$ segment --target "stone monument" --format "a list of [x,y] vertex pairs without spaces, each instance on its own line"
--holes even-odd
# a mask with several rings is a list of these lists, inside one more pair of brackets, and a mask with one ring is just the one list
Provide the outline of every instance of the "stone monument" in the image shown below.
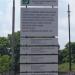
[[58,75],[58,0],[21,0],[21,19],[20,24],[21,22],[20,28],[21,26],[20,39],[20,75]]

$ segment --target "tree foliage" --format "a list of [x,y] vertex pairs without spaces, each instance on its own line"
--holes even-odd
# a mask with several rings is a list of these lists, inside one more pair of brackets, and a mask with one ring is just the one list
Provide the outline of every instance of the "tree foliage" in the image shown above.
[[[69,62],[69,43],[66,44],[64,49],[59,51],[59,63],[62,64],[60,63],[65,63]],[[75,42],[71,42],[71,53],[72,57],[71,55],[72,61],[72,63],[75,63]]]
[[1,55],[5,55],[8,54],[9,42],[9,40],[5,37],[0,37],[0,53]]
[[[12,68],[11,66],[12,62],[12,58],[11,55],[12,57],[11,53],[12,55],[11,45],[12,47],[11,43],[12,39],[12,35],[10,34],[9,33],[8,37],[0,37],[0,72],[5,72]],[[15,40],[14,46],[15,60],[15,65],[14,63],[15,67],[15,70],[19,70],[19,58],[20,44],[20,32],[18,31],[19,32],[15,32],[14,37],[15,37],[14,41]]]
[[[19,58],[20,46],[20,31],[16,32],[14,34],[14,42],[15,40],[14,44],[15,42],[14,47],[15,59],[15,65],[14,63],[16,73],[18,70],[19,72]],[[11,43],[12,39],[12,35],[10,34],[9,33],[8,38],[10,42]],[[11,48],[11,44],[10,45]]]
[[1,56],[0,57],[0,73],[2,73],[7,71],[11,68],[10,67],[12,60],[10,57],[11,56],[5,55]]

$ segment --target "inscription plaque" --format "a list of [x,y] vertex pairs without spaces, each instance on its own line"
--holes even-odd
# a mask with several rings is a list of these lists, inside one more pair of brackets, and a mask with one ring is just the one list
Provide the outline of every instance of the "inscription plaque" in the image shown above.
[[58,9],[56,8],[51,9],[49,8],[44,9],[46,8],[26,8],[28,9],[24,8],[21,8],[21,36],[26,36],[24,37],[29,36],[37,36],[35,37],[39,36],[37,37],[42,36],[57,36],[58,34],[58,18],[57,20],[58,16]]

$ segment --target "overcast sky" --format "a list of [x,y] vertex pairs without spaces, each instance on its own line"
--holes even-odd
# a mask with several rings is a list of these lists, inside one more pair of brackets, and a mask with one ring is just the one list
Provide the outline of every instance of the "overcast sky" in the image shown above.
[[[68,41],[68,26],[67,11],[67,7],[68,3],[70,3],[71,11],[71,41],[75,41],[75,20],[74,22],[75,18],[74,20],[75,16],[75,0],[69,0],[71,1],[67,0],[59,0],[59,15],[58,13],[59,19],[59,34],[58,39],[59,37],[59,43],[61,48],[64,48],[64,46]],[[0,0],[0,36],[7,36],[10,32],[11,34],[12,20],[12,0]],[[20,0],[16,0],[16,24],[15,24],[16,26],[15,29],[16,27],[15,31],[20,30]]]

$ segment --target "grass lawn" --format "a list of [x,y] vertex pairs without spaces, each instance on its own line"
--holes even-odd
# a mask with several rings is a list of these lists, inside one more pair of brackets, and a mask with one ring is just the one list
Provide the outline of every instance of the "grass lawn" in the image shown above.
[[[59,66],[59,71],[62,72],[68,72],[69,70],[69,63],[64,63],[60,65]],[[75,71],[75,64],[72,64],[72,71]]]

